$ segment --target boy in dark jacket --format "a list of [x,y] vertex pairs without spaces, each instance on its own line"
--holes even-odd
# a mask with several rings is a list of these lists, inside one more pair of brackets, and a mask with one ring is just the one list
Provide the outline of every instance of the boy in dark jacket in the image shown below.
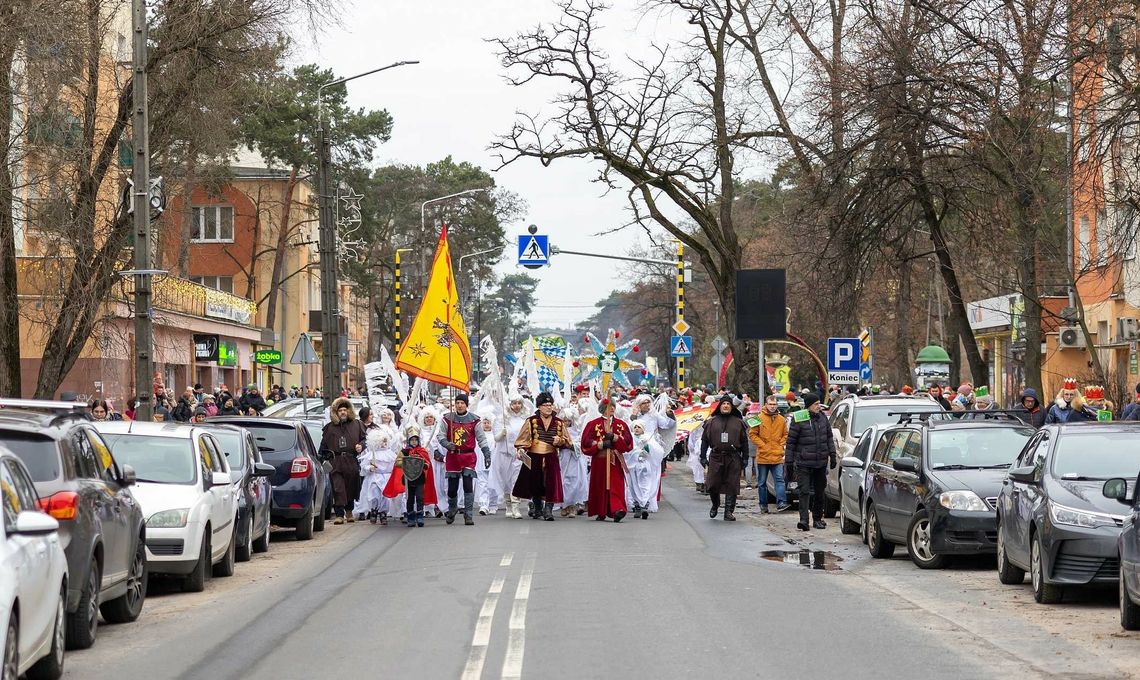
[[814,518],[813,527],[823,530],[827,526],[823,519],[825,489],[828,465],[833,469],[837,466],[836,449],[829,421],[823,413],[818,395],[809,392],[803,398],[805,410],[794,413],[785,448],[785,459],[794,461],[800,496],[799,502],[800,520],[796,526],[803,531],[809,531],[808,519],[809,507]]

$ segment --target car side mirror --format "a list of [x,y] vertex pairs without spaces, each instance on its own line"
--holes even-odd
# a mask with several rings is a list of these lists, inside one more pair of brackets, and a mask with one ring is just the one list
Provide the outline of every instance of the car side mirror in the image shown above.
[[23,511],[18,514],[11,528],[13,534],[29,536],[44,536],[59,530],[59,521],[43,512],[36,511]]
[[1036,484],[1036,469],[1030,465],[1025,467],[1013,468],[1009,470],[1008,475],[1009,479],[1016,482],[1033,485]]
[[863,461],[856,457],[852,456],[847,456],[841,459],[841,466],[845,468],[863,468]]
[[255,463],[253,474],[256,477],[269,477],[273,475],[276,470],[274,466],[264,463]]
[[1132,505],[1132,501],[1128,496],[1127,480],[1120,478],[1114,478],[1106,481],[1103,486],[1102,492],[1105,497],[1116,500],[1121,503],[1130,506]]
[[893,466],[896,471],[918,474],[918,469],[917,462],[913,458],[904,456],[893,461]]
[[222,486],[231,484],[231,479],[228,473],[218,471],[212,472],[211,481],[211,486]]
[[131,465],[123,465],[120,471],[120,484],[125,487],[128,487],[136,484],[137,476],[135,471]]

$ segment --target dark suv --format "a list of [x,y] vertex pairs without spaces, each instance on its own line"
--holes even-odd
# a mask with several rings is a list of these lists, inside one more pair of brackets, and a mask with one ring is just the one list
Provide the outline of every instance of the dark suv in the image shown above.
[[68,649],[84,649],[94,643],[100,610],[108,623],[131,622],[140,616],[147,589],[147,570],[145,550],[145,523],[140,508],[128,488],[134,483],[134,471],[128,466],[118,466],[104,440],[92,426],[82,403],[0,399],[0,440],[22,460],[32,476],[43,510],[58,520],[70,576],[66,609],[68,613],[66,635]]
[[310,540],[314,531],[323,531],[325,522],[324,503],[328,477],[319,460],[311,439],[301,423],[276,418],[228,416],[210,418],[208,422],[234,425],[247,429],[252,435],[265,463],[277,469],[270,479],[273,488],[270,515],[274,525],[284,527],[296,527],[296,539]]
[[940,568],[949,554],[982,554],[995,552],[997,533],[995,504],[1006,471],[1035,431],[1018,420],[962,420],[922,419],[920,414],[904,415],[900,424],[884,432],[873,453],[865,478],[865,518],[869,552],[878,559],[892,556],[896,544],[905,544],[913,562],[920,568]]

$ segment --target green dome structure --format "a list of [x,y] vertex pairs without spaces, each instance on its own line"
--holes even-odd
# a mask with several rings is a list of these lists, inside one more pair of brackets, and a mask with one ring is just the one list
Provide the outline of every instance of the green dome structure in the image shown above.
[[951,360],[949,355],[945,349],[937,345],[928,345],[920,350],[917,354],[915,360],[916,363],[943,363],[948,364]]

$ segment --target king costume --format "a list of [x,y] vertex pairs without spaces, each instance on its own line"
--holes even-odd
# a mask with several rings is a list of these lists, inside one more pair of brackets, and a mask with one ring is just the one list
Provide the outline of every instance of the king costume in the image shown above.
[[591,456],[589,497],[587,504],[588,514],[603,522],[608,517],[620,522],[627,514],[626,495],[626,466],[624,454],[633,450],[633,440],[631,430],[626,423],[612,416],[612,399],[605,399],[599,404],[603,415],[609,410],[610,415],[604,415],[587,423],[583,430],[582,441],[582,453]]
[[[572,446],[565,422],[553,414],[554,399],[550,393],[542,392],[536,399],[537,412],[525,421],[515,441],[516,454],[524,461],[513,490],[513,495],[522,498],[532,498],[530,516],[534,519],[553,521],[553,509],[555,504],[563,503],[563,485],[558,451]],[[548,416],[542,413],[542,407],[548,405],[552,408]]]

